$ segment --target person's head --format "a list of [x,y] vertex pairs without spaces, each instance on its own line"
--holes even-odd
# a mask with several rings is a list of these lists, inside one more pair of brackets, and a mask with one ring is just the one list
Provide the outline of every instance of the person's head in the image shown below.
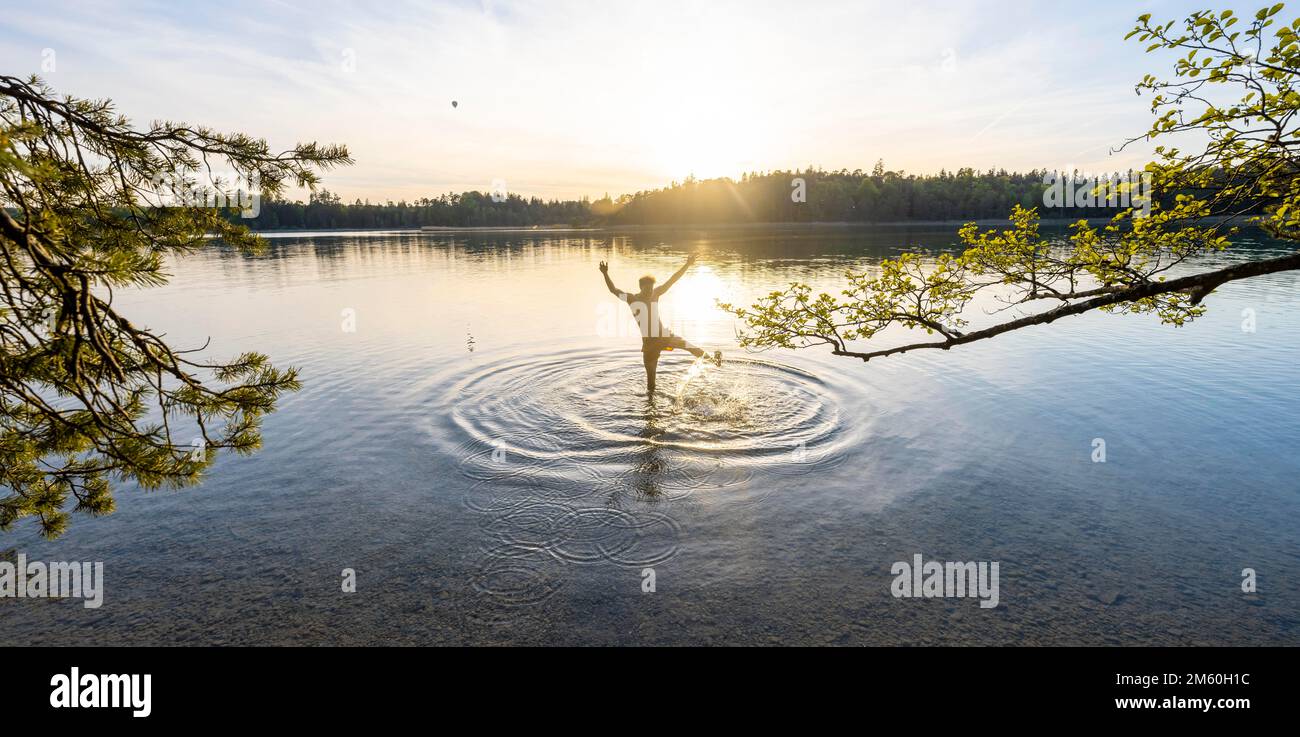
[[647,293],[652,292],[656,281],[654,276],[646,275],[639,279],[639,285],[642,293]]

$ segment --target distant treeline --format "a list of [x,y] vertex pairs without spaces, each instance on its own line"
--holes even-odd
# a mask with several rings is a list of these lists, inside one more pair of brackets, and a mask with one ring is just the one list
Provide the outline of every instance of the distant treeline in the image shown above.
[[[593,211],[608,222],[622,224],[647,224],[769,222],[871,222],[1005,218],[1015,205],[1042,206],[1045,172],[1011,173],[1004,171],[979,172],[967,168],[930,175],[910,175],[889,171],[878,165],[873,172],[805,170],[746,174],[737,182],[729,179],[687,180],[662,189],[638,193],[611,203],[601,200],[593,203]],[[1061,210],[1060,216],[1074,216],[1076,212]]]
[[1042,210],[1046,171],[1009,173],[1004,170],[981,172],[966,168],[929,175],[911,175],[885,170],[879,163],[872,172],[814,169],[744,174],[738,181],[727,178],[673,182],[669,187],[610,198],[560,201],[509,195],[497,201],[488,193],[473,191],[417,200],[375,204],[359,200],[349,205],[328,191],[315,192],[308,203],[279,200],[262,203],[258,218],[242,221],[257,229],[402,228],[423,226],[468,227],[554,225],[666,225],[758,222],[784,223],[1004,219],[1016,204],[1040,208],[1044,217],[1104,217],[1113,209],[1065,207]]
[[490,194],[474,191],[431,198],[375,204],[358,200],[351,204],[343,203],[338,196],[325,189],[312,194],[309,202],[278,200],[262,201],[258,217],[239,221],[257,230],[292,229],[330,229],[334,228],[381,229],[411,228],[425,225],[459,227],[551,225],[587,224],[592,221],[592,204],[587,200],[570,201],[527,199],[511,194],[500,202],[494,202]]

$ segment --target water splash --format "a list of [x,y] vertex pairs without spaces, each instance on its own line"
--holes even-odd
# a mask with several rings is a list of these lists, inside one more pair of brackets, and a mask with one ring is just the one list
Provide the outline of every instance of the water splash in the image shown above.
[[682,378],[678,383],[675,398],[679,403],[693,380],[698,377],[706,373],[711,365],[704,356],[695,359],[685,372]]

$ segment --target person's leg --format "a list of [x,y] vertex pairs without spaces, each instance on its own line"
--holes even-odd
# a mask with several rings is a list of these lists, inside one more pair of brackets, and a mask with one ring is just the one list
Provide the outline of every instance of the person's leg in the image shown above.
[[[705,351],[687,342],[683,339],[679,339],[681,347],[691,353],[694,357],[699,358],[705,357]],[[715,351],[712,357],[713,362],[721,367],[721,351]]]
[[656,382],[657,362],[659,358],[660,351],[656,349],[646,349],[642,351],[647,380],[647,387],[648,393],[653,394],[655,390]]
[[674,348],[680,348],[687,351],[697,358],[701,357],[705,354],[703,350],[687,342],[685,339],[678,336],[673,336],[671,340]]

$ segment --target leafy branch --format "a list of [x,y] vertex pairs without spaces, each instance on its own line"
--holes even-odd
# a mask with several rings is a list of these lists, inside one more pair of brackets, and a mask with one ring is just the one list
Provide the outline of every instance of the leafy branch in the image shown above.
[[[1296,124],[1300,93],[1295,87],[1300,68],[1300,18],[1268,35],[1282,4],[1262,9],[1240,29],[1233,11],[1192,13],[1176,33],[1174,21],[1153,25],[1150,14],[1141,16],[1130,36],[1151,43],[1147,51],[1179,51],[1172,82],[1146,75],[1137,90],[1153,94],[1154,125],[1146,134],[1125,144],[1193,131],[1209,142],[1192,154],[1162,145],[1156,149],[1158,159],[1146,167],[1155,196],[1116,215],[1102,228],[1076,221],[1065,244],[1056,245],[1040,237],[1037,210],[1015,206],[1007,229],[984,231],[969,223],[958,232],[964,252],[932,259],[911,252],[883,262],[871,273],[846,273],[847,287],[837,295],[815,294],[807,284],[795,283],[747,306],[721,305],[742,321],[741,346],[749,348],[829,346],[833,354],[865,360],[922,349],[946,349],[1090,311],[1157,314],[1162,323],[1181,326],[1205,313],[1204,298],[1226,282],[1300,268],[1300,253],[1172,278],[1207,255],[1229,249],[1233,221],[1248,213],[1264,212],[1246,219],[1280,239],[1300,242],[1300,130]],[[964,309],[982,293],[1028,314],[965,333]],[[939,338],[876,349],[857,346],[891,328],[918,330]],[[1237,88],[1241,98],[1230,104],[1212,104],[1207,90],[1216,84]]]
[[261,240],[234,221],[231,207],[170,206],[159,183],[171,181],[217,188],[225,184],[214,168],[223,167],[270,197],[290,183],[314,188],[320,170],[351,163],[346,148],[308,143],[274,154],[264,140],[163,121],[138,132],[106,102],[57,97],[40,80],[0,76],[0,341],[0,493],[0,530],[25,517],[37,517],[43,535],[55,538],[67,528],[70,510],[97,515],[113,511],[111,480],[132,481],[147,489],[196,484],[221,449],[248,454],[261,446],[260,421],[283,393],[299,389],[297,370],[273,368],[266,356],[248,352],[226,362],[202,361],[195,354],[207,346],[183,351],[168,344],[160,334],[138,325],[113,306],[113,289],[166,284],[165,259],[211,244],[213,235],[246,251],[262,248]]

